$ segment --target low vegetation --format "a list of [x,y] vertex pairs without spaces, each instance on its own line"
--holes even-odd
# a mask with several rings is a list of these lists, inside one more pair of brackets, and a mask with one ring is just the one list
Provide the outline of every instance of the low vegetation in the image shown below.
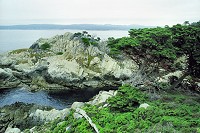
[[[88,33],[87,31],[83,31],[82,33],[79,32],[74,34],[74,38],[78,38],[83,45],[84,43],[84,47],[85,47],[83,52],[88,56],[86,56],[87,58],[87,62],[85,66],[85,67],[89,68],[90,66],[91,61],[97,56],[92,55],[94,47],[97,47],[99,44],[101,39],[98,37],[93,36]],[[89,48],[90,47],[92,48]]]
[[99,37],[95,37],[89,34],[88,33],[87,31],[83,31],[82,33],[79,32],[74,34],[74,37],[78,37],[85,46],[88,46],[93,45],[94,46],[98,44],[98,43],[101,39]]
[[19,54],[24,52],[28,52],[30,50],[26,48],[22,49],[20,49],[14,50],[8,53],[11,54]]
[[[191,95],[189,95],[186,93],[181,94],[176,92],[159,92],[160,99],[154,100],[153,101],[148,98],[149,94],[129,85],[124,86],[120,87],[116,96],[110,98],[107,102],[108,106],[106,107],[101,107],[104,105],[94,106],[88,105],[83,108],[91,118],[96,125],[100,133],[128,133],[135,132],[156,133],[154,132],[171,133],[175,132],[178,133],[198,133],[200,125],[200,108],[199,97]],[[74,111],[72,111],[70,115],[66,117],[64,121],[59,121],[57,120],[37,128],[41,131],[49,133],[53,132],[54,133],[92,133],[95,131],[88,122],[83,118],[75,119],[73,115]],[[142,102],[148,103],[150,106],[146,108],[138,108],[140,103],[144,103]],[[66,132],[66,128],[68,129]]]

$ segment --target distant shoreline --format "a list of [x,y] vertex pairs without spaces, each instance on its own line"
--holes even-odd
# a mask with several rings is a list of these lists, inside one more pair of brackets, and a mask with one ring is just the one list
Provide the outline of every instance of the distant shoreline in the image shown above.
[[0,26],[0,30],[100,30],[104,31],[109,30],[126,30],[142,28],[149,28],[154,26],[133,25],[115,25],[107,24],[103,25],[93,24],[79,24],[63,25],[47,24],[30,24],[28,25],[9,25],[5,26],[5,25]]
[[50,30],[48,31],[53,30],[76,30],[85,31],[83,30],[88,31],[127,31],[130,29],[109,29],[105,30],[99,29],[0,29],[0,31],[3,30],[34,30],[32,31],[37,30]]

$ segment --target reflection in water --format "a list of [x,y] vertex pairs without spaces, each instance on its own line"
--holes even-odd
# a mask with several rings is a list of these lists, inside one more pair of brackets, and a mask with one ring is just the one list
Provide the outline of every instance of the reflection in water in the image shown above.
[[12,103],[18,102],[29,103],[33,103],[41,105],[50,106],[57,109],[62,109],[70,106],[73,102],[78,101],[83,102],[87,101],[94,96],[97,92],[86,92],[88,91],[83,92],[67,91],[54,92],[49,93],[45,91],[31,92],[24,88],[16,88],[14,89],[0,90],[0,107],[7,105],[14,104]]

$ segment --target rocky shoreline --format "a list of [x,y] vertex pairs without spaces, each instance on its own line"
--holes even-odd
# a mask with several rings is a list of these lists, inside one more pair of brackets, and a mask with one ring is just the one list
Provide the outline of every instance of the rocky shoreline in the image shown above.
[[[4,132],[9,133],[13,132],[17,133],[21,133],[21,131],[29,133],[40,131],[40,132],[51,131],[51,129],[46,130],[46,128],[50,128],[49,125],[56,127],[64,125],[60,130],[69,131],[71,123],[68,123],[64,120],[70,120],[71,119],[73,124],[77,124],[74,121],[84,118],[96,132],[99,132],[96,126],[92,121],[83,108],[89,106],[96,114],[96,109],[107,113],[108,118],[111,118],[110,115],[116,115],[115,112],[109,112],[107,109],[111,106],[107,100],[109,98],[120,94],[120,89],[118,92],[112,89],[130,82],[131,86],[139,87],[141,90],[146,87],[146,91],[148,91],[150,102],[161,99],[165,102],[170,99],[162,99],[162,95],[156,94],[156,89],[163,89],[163,92],[168,89],[168,85],[174,83],[170,81],[170,77],[177,79],[183,75],[183,71],[186,66],[186,57],[184,56],[177,59],[177,65],[179,62],[179,67],[184,68],[179,71],[170,72],[160,67],[156,72],[163,74],[161,76],[154,74],[156,82],[143,79],[145,74],[140,73],[139,66],[129,57],[119,54],[114,58],[109,54],[110,50],[107,46],[106,42],[100,41],[100,39],[91,37],[86,31],[82,33],[67,33],[50,38],[41,38],[34,43],[29,49],[20,49],[12,51],[0,56],[0,89],[4,89],[20,87],[24,87],[31,91],[45,90],[54,93],[57,91],[68,91],[66,90],[77,92],[86,91],[99,91],[99,94],[94,97],[87,102],[74,102],[71,107],[60,110],[53,109],[52,107],[48,107],[32,104],[17,103],[5,106],[0,108],[0,132]],[[128,109],[129,105],[135,109],[145,108],[138,111],[143,111],[151,106],[141,100],[142,93],[138,93],[135,100],[132,96],[138,91],[137,88],[131,88],[126,85],[122,87],[121,94],[128,93],[127,100],[124,101],[124,94],[122,97],[118,96],[117,103],[114,99],[113,107],[119,107],[115,105],[119,103],[120,109],[124,109],[124,103],[127,103]],[[191,84],[186,79],[184,84],[182,86]],[[158,109],[159,105],[157,102],[154,106]],[[198,89],[200,83],[196,83]],[[154,114],[155,109],[151,108],[152,110]],[[159,112],[164,112],[165,110],[163,106],[163,111]],[[121,114],[125,119],[123,112]],[[73,118],[65,118],[69,116]],[[152,113],[148,116],[151,117]]]
[[[101,105],[107,106],[105,103],[108,98],[113,96],[116,95],[116,91],[110,91],[112,90],[108,91],[100,91],[98,95],[97,95],[88,102],[74,102],[71,106],[71,108],[67,108],[60,110],[53,109],[52,107],[44,106],[33,104],[27,104],[19,102],[16,103],[11,105],[7,105],[3,107],[0,107],[0,132],[10,133],[12,132],[17,133],[21,133],[21,131],[26,130],[26,132],[33,132],[36,127],[52,121],[57,120],[61,121],[62,120],[66,117],[72,112],[78,108],[82,108],[85,104],[96,105]],[[74,118],[78,118],[82,116],[76,112],[74,112]]]
[[123,58],[118,60],[114,59],[107,54],[105,48],[103,48],[105,44],[102,42],[97,46],[93,46],[91,45],[86,47],[80,40],[79,38],[74,36],[74,34],[70,33],[65,33],[64,35],[56,36],[51,38],[45,39],[40,39],[35,42],[29,49],[21,49],[15,50],[1,56],[0,59],[0,88],[12,88],[22,86],[26,87],[33,91],[41,90],[64,89],[90,89],[110,87],[117,86],[121,85],[123,79],[128,79],[132,74],[138,67],[135,62],[128,58]]
[[[42,38],[38,40],[28,49],[20,49],[9,52],[0,56],[0,89],[4,89],[20,87],[24,87],[31,91],[48,90],[46,91],[74,90],[72,91],[81,90],[92,90],[90,91],[98,90],[100,93],[86,104],[97,105],[103,103],[111,96],[115,95],[114,91],[100,91],[101,90],[109,90],[121,85],[124,79],[129,79],[134,71],[138,70],[138,66],[130,58],[121,57],[121,59],[117,60],[109,56],[106,51],[108,50],[106,47],[105,42],[99,42],[98,46],[85,46],[78,37],[71,33],[64,33],[66,34],[44,39]],[[0,108],[0,132],[20,132],[23,130],[54,120],[58,118],[61,119],[65,117],[70,113],[70,109],[68,108],[61,110],[56,110],[49,107],[31,104],[19,103],[5,106]],[[85,103],[76,102],[70,107],[74,110],[84,105]],[[79,117],[77,113],[75,117]]]

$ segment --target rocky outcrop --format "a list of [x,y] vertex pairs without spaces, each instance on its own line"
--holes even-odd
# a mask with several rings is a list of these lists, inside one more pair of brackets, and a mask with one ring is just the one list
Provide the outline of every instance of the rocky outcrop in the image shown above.
[[[2,88],[11,86],[9,88],[19,85],[23,86],[24,85],[29,86],[32,90],[45,89],[58,89],[62,88],[69,89],[86,89],[91,88],[91,89],[108,87],[117,86],[121,84],[123,79],[128,79],[137,68],[137,64],[128,58],[124,58],[119,60],[114,59],[107,55],[105,51],[102,51],[101,44],[97,46],[87,46],[82,43],[79,38],[75,37],[72,33],[65,33],[64,35],[56,36],[51,38],[45,39],[42,38],[38,40],[28,49],[21,49],[12,51],[5,55],[0,58],[0,73],[2,76],[2,80],[6,83],[2,83]],[[6,77],[11,76],[12,81],[15,81],[13,86],[8,84],[12,82]],[[8,73],[6,69],[12,70]]]
[[8,128],[7,130],[8,126],[10,131],[12,127],[15,127],[20,129],[23,130],[26,128],[30,128],[36,125],[40,125],[42,123],[35,122],[33,118],[28,116],[34,112],[38,109],[44,110],[48,110],[52,109],[50,107],[46,107],[32,104],[16,103],[11,105],[7,105],[5,106],[0,108],[0,132],[2,133],[6,131],[6,128],[8,133]]
[[21,83],[20,80],[17,79],[13,74],[11,69],[7,68],[4,69],[0,68],[0,88],[11,88],[16,87]]

